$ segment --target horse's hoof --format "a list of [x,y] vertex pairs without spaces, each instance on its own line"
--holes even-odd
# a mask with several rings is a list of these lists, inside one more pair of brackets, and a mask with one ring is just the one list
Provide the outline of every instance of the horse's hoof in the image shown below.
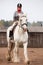
[[28,61],[24,63],[26,63],[26,65],[28,65],[30,64],[30,61]]
[[27,64],[30,64],[30,61],[27,61]]
[[11,61],[11,58],[6,59],[9,61]]
[[12,59],[12,62],[19,63],[20,61],[20,59]]
[[5,58],[9,61],[11,61],[11,57],[9,56]]

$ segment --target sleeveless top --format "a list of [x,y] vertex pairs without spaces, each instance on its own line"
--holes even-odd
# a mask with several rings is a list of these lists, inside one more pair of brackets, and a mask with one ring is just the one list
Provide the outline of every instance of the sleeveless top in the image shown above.
[[14,21],[19,20],[19,16],[24,13],[22,11],[19,13],[16,11],[15,11],[13,19]]

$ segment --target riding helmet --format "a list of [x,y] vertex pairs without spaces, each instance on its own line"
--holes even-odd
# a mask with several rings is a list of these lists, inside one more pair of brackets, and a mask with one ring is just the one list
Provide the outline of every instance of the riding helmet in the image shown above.
[[21,7],[20,8],[23,6],[21,5],[23,4],[19,3],[18,2],[17,7]]

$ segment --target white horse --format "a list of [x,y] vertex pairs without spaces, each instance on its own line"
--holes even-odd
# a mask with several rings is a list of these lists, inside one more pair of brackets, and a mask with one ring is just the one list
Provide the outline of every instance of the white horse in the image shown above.
[[[19,53],[19,45],[22,44],[23,44],[24,50],[24,54],[25,60],[23,60],[27,63],[29,63],[29,60],[27,51],[28,39],[27,26],[27,19],[26,15],[22,14],[24,15],[22,15],[19,17],[19,21],[17,21],[18,24],[13,32],[14,39],[14,43],[12,44],[16,44],[15,45],[12,51],[13,51],[12,56],[12,58],[11,58],[13,62],[20,62]],[[9,46],[11,43],[10,44],[11,41],[9,35],[10,29],[11,31],[15,24],[15,21],[12,26],[10,26],[7,30],[7,39],[8,45],[8,49],[9,51]]]

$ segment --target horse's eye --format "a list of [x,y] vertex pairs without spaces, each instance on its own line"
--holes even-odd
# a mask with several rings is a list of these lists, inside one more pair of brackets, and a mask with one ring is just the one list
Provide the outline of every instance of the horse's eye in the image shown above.
[[20,21],[22,21],[21,18]]
[[26,20],[27,22],[27,19]]

